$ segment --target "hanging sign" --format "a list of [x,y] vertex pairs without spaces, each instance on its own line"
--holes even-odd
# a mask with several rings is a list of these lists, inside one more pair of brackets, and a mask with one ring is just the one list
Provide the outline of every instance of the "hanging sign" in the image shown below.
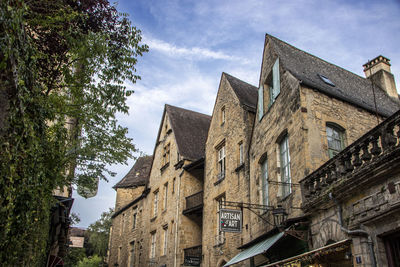
[[220,229],[220,231],[227,232],[241,232],[242,228],[242,212],[241,210],[237,210],[221,209],[219,213]]

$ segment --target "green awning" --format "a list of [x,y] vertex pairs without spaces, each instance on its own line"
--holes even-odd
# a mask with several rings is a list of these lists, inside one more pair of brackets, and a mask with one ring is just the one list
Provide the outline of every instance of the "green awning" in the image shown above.
[[255,256],[263,253],[267,251],[280,239],[284,236],[284,232],[281,232],[256,244],[246,249],[239,253],[228,262],[223,267],[229,266],[236,263],[240,262]]

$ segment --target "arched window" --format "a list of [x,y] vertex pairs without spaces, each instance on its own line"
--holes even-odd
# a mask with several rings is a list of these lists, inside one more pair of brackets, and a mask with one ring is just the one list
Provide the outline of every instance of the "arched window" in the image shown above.
[[345,131],[343,128],[336,124],[331,123],[327,123],[326,130],[328,145],[328,152],[329,158],[332,158],[343,150],[345,146]]

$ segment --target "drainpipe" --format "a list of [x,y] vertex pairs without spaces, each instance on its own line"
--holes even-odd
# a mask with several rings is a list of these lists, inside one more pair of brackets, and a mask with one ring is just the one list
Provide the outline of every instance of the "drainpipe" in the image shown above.
[[377,267],[374,250],[374,246],[373,241],[370,235],[367,231],[361,229],[351,230],[348,229],[343,226],[342,213],[342,207],[340,203],[333,197],[332,193],[329,193],[329,197],[333,200],[336,205],[338,209],[338,213],[339,223],[340,226],[342,231],[343,231],[349,235],[362,235],[367,237],[368,239],[367,243],[368,243],[370,259],[373,267]]

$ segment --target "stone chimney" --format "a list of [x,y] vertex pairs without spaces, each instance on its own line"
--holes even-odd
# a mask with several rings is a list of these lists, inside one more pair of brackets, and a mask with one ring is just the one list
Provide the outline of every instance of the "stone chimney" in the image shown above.
[[394,76],[391,72],[390,66],[391,66],[389,59],[381,55],[363,65],[366,78],[370,79],[374,84],[378,86],[386,92],[389,96],[394,98],[398,100],[399,96],[397,92],[395,83]]

